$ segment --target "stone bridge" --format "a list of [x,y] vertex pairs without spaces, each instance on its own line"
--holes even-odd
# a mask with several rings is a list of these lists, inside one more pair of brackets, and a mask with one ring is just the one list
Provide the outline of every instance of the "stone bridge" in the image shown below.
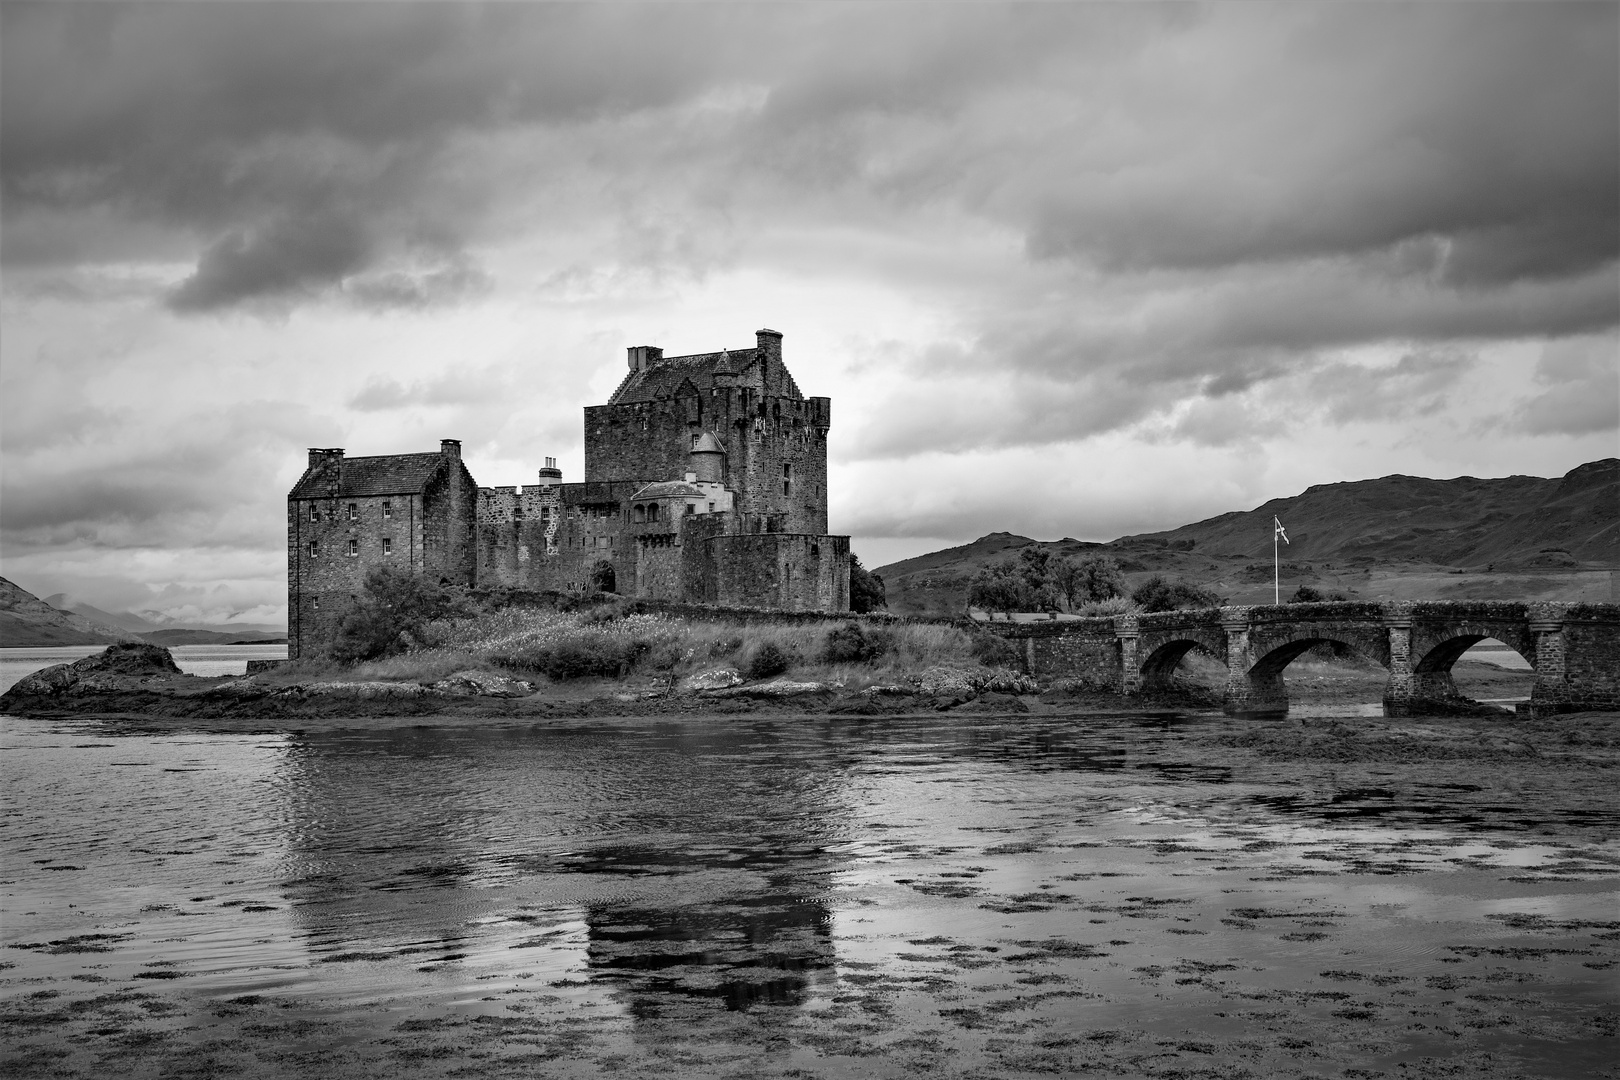
[[1184,656],[1196,648],[1226,664],[1225,711],[1235,715],[1284,716],[1289,708],[1284,673],[1288,664],[1314,646],[1330,642],[1384,666],[1390,672],[1383,699],[1388,716],[1450,710],[1467,703],[1452,682],[1451,667],[1470,646],[1491,637],[1511,646],[1530,663],[1536,677],[1529,703],[1520,710],[1534,716],[1591,709],[1620,709],[1620,605],[1492,602],[1327,603],[1228,607],[1093,619],[991,624],[989,629],[1022,648],[1027,671],[1039,677],[1067,677],[1129,695],[1167,686]]

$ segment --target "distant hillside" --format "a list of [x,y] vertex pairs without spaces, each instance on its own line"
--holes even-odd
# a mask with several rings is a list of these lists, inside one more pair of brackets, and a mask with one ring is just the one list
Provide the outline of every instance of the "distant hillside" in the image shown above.
[[38,647],[105,644],[135,639],[134,635],[114,626],[109,626],[73,613],[56,609],[5,578],[0,577],[0,647]]
[[1271,518],[1281,518],[1292,543],[1283,547],[1284,598],[1301,584],[1357,597],[1612,599],[1608,568],[1620,567],[1620,459],[1607,459],[1579,466],[1563,477],[1435,480],[1398,475],[1372,480],[1313,486],[1301,494],[1163,532],[1128,536],[1102,545],[1070,539],[1044,543],[1006,532],[991,533],[969,544],[922,555],[874,569],[885,581],[891,611],[904,614],[961,612],[973,574],[1035,542],[1061,556],[1101,551],[1119,560],[1132,585],[1157,572],[1207,585],[1234,603],[1267,603],[1272,599]]
[[1314,486],[1295,497],[1273,500],[1249,512],[1230,513],[1165,532],[1125,537],[1115,543],[1161,540],[1172,546],[1187,542],[1203,553],[1258,558],[1271,556],[1271,518],[1280,517],[1292,542],[1284,549],[1289,559],[1424,563],[1464,567],[1496,564],[1501,567],[1570,566],[1581,564],[1620,565],[1620,459],[1607,459],[1580,466],[1559,479],[1516,476],[1507,478],[1435,480],[1399,475],[1374,480]]
[[138,636],[149,642],[166,647],[182,645],[274,644],[282,644],[287,642],[286,634],[276,635],[256,631],[244,632],[223,632],[189,629],[169,629],[143,633]]

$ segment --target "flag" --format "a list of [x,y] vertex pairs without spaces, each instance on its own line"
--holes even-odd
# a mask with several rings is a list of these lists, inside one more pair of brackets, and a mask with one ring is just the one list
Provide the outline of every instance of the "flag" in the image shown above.
[[1274,541],[1279,535],[1285,543],[1291,543],[1279,519],[1274,514]]

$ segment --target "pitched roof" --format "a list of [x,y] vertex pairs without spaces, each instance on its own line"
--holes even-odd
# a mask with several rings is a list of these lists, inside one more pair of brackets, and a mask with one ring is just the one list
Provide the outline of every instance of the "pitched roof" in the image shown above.
[[[339,479],[335,496],[340,497],[420,493],[447,459],[442,453],[428,452],[396,455],[344,458],[337,464]],[[327,485],[327,473],[323,470],[306,471],[290,494],[288,498],[321,498],[332,494]]]
[[740,374],[756,360],[757,349],[751,348],[663,358],[640,371],[630,371],[606,404],[612,405],[651,401],[675,396],[683,381],[690,380],[697,391],[702,392],[714,387],[716,374]]
[[674,497],[702,497],[707,494],[703,489],[683,481],[666,481],[650,484],[636,492],[631,498],[634,500]]

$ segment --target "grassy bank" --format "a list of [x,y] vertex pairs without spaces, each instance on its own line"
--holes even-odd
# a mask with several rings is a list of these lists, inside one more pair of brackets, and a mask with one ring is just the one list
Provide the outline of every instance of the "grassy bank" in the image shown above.
[[857,620],[820,622],[687,618],[662,614],[632,613],[614,604],[568,613],[544,608],[512,607],[427,624],[420,643],[408,651],[347,666],[327,660],[303,660],[277,671],[278,680],[333,679],[430,683],[460,671],[483,670],[560,683],[586,679],[659,679],[673,682],[702,673],[731,670],[750,680],[778,677],[836,684],[852,690],[898,682],[911,674],[937,668],[974,672],[1017,666],[1014,652],[997,638],[948,625],[909,622],[875,623]]

